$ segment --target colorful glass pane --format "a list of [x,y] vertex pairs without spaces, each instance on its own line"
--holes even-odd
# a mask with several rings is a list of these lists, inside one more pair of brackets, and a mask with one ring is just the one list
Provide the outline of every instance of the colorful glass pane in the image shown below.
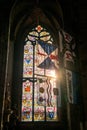
[[[58,48],[52,44],[53,40],[53,39],[48,31],[47,33],[45,29],[39,25],[30,32],[25,40],[26,44],[24,45],[24,49],[23,68],[23,74],[22,93],[22,113],[21,118],[22,116],[22,121],[58,121],[58,115],[57,111],[58,107],[58,87],[56,77],[56,69],[57,71],[59,67],[58,56]],[[37,44],[33,45],[33,43],[34,42]]]
[[22,119],[20,120],[25,121],[32,121],[32,83],[28,80],[27,80],[23,82],[22,85]]
[[52,41],[48,41],[47,43],[52,44],[53,42]]
[[28,40],[32,41],[39,40],[37,39],[45,41],[48,43],[52,44],[53,40],[53,39],[49,32],[47,32],[47,30],[40,25],[39,25],[35,28],[33,28],[31,32],[29,32],[28,36]]
[[47,36],[39,38],[44,41],[46,41],[50,40],[50,36]]
[[[37,75],[37,83],[35,85],[35,90],[34,105],[35,109],[34,120],[37,121],[44,121],[46,117],[47,122],[48,121],[56,121],[58,120],[57,109],[57,98],[58,94],[57,92],[58,90],[56,86],[57,86],[56,83],[56,79],[54,78],[48,79],[47,77],[43,77],[39,76],[39,78]],[[52,112],[53,114],[52,118],[50,114],[49,116],[49,111],[51,115]],[[55,95],[54,88],[56,92],[56,93]],[[46,112],[46,116],[45,114]]]
[[31,43],[32,42],[27,42],[25,46],[24,44],[24,54],[23,67],[23,77],[32,77],[33,71],[33,67],[32,69],[33,65],[33,47]]
[[[57,121],[58,120],[57,109],[57,100],[58,96],[57,98],[58,94],[58,91],[57,93],[58,89],[56,86],[58,86],[56,84],[56,80],[52,78],[50,79],[48,79],[47,82],[47,92],[46,97],[47,95],[47,100],[46,105],[47,103],[46,112],[46,120],[49,121]],[[57,92],[56,94],[54,91],[54,90]]]
[[39,24],[36,28],[37,32],[41,32],[43,29]]
[[28,35],[28,40],[33,41],[37,40],[36,39],[35,36]]
[[33,32],[29,32],[29,35],[31,35],[35,37],[36,35],[38,38],[38,33],[35,31],[31,31]]
[[44,31],[40,33],[40,36],[44,36],[44,37],[51,34],[47,33],[49,32]]

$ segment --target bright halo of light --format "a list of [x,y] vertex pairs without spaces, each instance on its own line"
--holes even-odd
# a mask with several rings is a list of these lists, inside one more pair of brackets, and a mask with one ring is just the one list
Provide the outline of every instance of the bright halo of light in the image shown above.
[[56,78],[56,75],[55,70],[51,70],[50,72],[51,76]]

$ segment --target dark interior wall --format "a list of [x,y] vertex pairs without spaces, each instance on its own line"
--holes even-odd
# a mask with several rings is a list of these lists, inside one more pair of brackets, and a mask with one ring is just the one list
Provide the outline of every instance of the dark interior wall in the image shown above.
[[87,129],[87,4],[86,0],[82,1],[83,0],[79,0],[78,6],[79,8],[78,7],[79,21],[79,26],[78,24],[79,28],[78,37],[79,38],[78,47],[79,56],[80,70],[81,86],[82,103],[83,114],[83,118],[85,129]]
[[7,23],[3,23],[3,21],[0,21],[0,121],[1,119],[1,115],[3,100],[4,89],[5,77],[6,63],[7,48],[7,36],[8,32]]
[[[8,38],[8,33],[9,27],[8,29],[9,23],[9,14],[11,6],[11,1],[10,4],[8,0],[8,2],[6,1],[1,0],[0,3],[0,126],[1,128],[1,123],[2,113],[3,109],[2,111],[3,105],[4,91],[5,84],[6,72],[7,55]],[[5,102],[4,102],[5,104],[7,103]]]
[[78,55],[79,61],[78,65],[80,77],[80,91],[81,97],[80,95],[81,101],[82,118],[84,125],[84,129],[87,129],[87,1],[85,0],[81,1],[83,0],[73,0],[67,1],[69,0],[63,1],[59,0],[62,6],[64,17],[64,26],[65,30],[69,32],[75,37],[77,46],[78,48]]

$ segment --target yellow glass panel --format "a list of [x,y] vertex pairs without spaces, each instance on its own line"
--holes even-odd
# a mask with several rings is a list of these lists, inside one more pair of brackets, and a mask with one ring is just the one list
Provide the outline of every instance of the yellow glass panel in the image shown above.
[[45,31],[44,31],[40,33],[40,36],[44,36],[49,35],[49,33]]
[[29,33],[30,35],[34,36],[38,36],[38,33],[35,31],[33,31]]
[[39,38],[44,41],[48,41],[50,38],[50,36],[47,36]]

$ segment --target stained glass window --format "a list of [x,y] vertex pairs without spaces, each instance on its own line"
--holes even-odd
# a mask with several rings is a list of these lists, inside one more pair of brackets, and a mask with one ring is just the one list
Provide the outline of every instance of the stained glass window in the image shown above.
[[38,26],[34,28],[30,31],[25,39],[24,51],[23,64],[23,73],[22,92],[22,101],[21,120],[24,121],[57,121],[59,120],[58,115],[58,105],[59,85],[57,77],[58,73],[59,66],[58,59],[58,47],[52,43],[54,42],[54,41],[51,35],[46,29],[39,25]]

